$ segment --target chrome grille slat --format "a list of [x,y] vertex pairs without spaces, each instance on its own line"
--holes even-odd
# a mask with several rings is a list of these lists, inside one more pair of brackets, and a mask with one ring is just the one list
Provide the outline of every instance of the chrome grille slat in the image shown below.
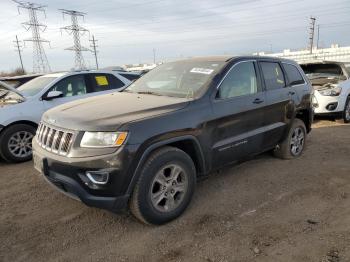
[[38,129],[36,136],[36,139],[39,145],[43,148],[54,153],[61,155],[66,155],[68,154],[72,144],[73,144],[74,134],[73,132],[65,130],[48,125],[44,123],[40,123]]

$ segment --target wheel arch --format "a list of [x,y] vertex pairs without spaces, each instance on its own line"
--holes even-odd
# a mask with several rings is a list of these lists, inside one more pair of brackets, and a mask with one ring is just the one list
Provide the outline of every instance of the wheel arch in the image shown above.
[[309,109],[301,109],[296,112],[295,118],[297,118],[303,121],[305,125],[308,134],[311,130],[311,126],[313,121],[313,113],[309,111],[311,110]]
[[18,121],[15,121],[3,127],[3,128],[0,133],[2,132],[9,127],[12,126],[20,124],[24,124],[34,127],[36,129],[38,126],[38,124],[32,121],[26,120],[22,120]]
[[132,177],[127,190],[127,194],[131,194],[139,178],[141,169],[143,165],[151,154],[156,150],[161,148],[165,146],[169,146],[177,148],[183,151],[188,154],[191,158],[196,168],[197,174],[198,175],[206,172],[206,168],[205,164],[204,155],[201,147],[199,141],[195,137],[190,135],[185,135],[187,136],[183,136],[172,138],[152,144],[143,152],[141,157],[138,162],[137,166],[132,174]]

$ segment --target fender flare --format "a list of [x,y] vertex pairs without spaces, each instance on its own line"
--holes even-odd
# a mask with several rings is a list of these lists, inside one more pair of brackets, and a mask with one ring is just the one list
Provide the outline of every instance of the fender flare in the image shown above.
[[137,166],[133,172],[132,177],[128,186],[126,194],[131,195],[134,188],[141,174],[140,171],[143,165],[151,153],[155,150],[164,146],[172,143],[186,140],[190,140],[194,142],[196,153],[199,157],[199,161],[200,169],[204,171],[206,167],[205,166],[204,154],[203,153],[202,148],[197,138],[191,135],[186,135],[184,136],[180,136],[161,141],[155,143],[150,145],[142,154],[141,158],[138,162]]

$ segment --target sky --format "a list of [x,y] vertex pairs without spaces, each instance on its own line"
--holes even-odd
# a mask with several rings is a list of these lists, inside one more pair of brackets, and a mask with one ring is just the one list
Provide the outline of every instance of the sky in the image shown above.
[[[40,23],[47,25],[46,31],[40,33],[42,38],[50,41],[50,45],[46,43],[43,44],[52,71],[70,70],[74,65],[74,53],[64,49],[73,46],[73,37],[61,28],[70,24],[70,18],[62,15],[60,9],[74,10],[86,13],[84,19],[79,19],[79,25],[90,31],[81,36],[81,45],[90,48],[89,40],[93,34],[98,41],[98,58],[100,67],[113,66],[134,63],[152,63],[154,49],[157,62],[174,60],[186,57],[212,55],[228,55],[250,54],[257,51],[276,52],[286,49],[305,49],[308,45],[310,16],[316,17],[316,27],[320,28],[319,46],[326,47],[334,43],[350,47],[350,0],[344,0],[321,0],[166,0],[136,0],[132,1],[110,0],[106,1],[86,0],[33,0],[33,2],[44,5],[46,15],[39,11],[38,16]],[[21,23],[28,21],[28,12],[22,9],[18,12],[17,4],[10,0],[0,0],[0,71],[8,71],[20,66],[18,54],[15,50],[13,42],[17,34],[20,41],[31,38],[31,32],[26,30]],[[26,42],[22,51],[25,70],[30,73],[33,67],[32,46],[31,42]],[[88,51],[83,54],[86,65],[92,68],[96,65],[92,52]]]

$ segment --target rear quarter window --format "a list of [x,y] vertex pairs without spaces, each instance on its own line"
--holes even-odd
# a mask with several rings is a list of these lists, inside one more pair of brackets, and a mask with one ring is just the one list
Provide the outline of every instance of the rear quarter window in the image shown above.
[[131,81],[134,81],[138,79],[139,77],[140,79],[140,75],[134,74],[125,74],[121,73],[120,75]]
[[304,84],[305,82],[300,72],[296,66],[289,64],[287,64],[283,63],[283,67],[286,73],[290,85],[295,85]]
[[92,90],[92,92],[98,92],[116,89],[122,88],[125,84],[119,79],[115,76],[110,74],[90,74],[89,76],[91,84]]
[[260,62],[261,67],[266,87],[267,90],[273,90],[282,88],[286,86],[285,81],[284,75],[279,63],[275,62]]

